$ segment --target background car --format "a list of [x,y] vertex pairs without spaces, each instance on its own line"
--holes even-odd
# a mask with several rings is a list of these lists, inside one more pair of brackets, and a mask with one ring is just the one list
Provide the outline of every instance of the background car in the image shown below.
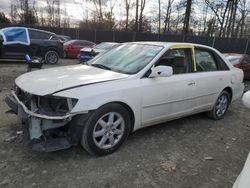
[[84,48],[80,50],[79,58],[80,62],[80,63],[85,62],[91,59],[97,55],[101,53],[105,52],[120,45],[119,43],[111,42],[103,42],[99,44],[98,44],[92,48]]
[[59,58],[63,56],[63,44],[59,39],[55,33],[53,33],[41,30],[36,29],[28,28],[28,31],[30,39],[30,45],[17,44],[13,44],[3,45],[3,39],[1,35],[0,36],[0,59],[10,59],[25,60],[25,55],[28,54],[32,57],[36,56],[37,57],[41,57],[46,63],[50,64],[54,64],[58,62]]
[[57,36],[61,41],[65,43],[66,42],[72,40],[70,36],[62,35],[57,35]]
[[92,47],[96,44],[90,41],[84,40],[71,40],[69,41],[64,43],[64,57],[67,58],[77,58],[79,53],[82,48],[87,48]]
[[250,79],[250,56],[246,54],[224,54],[228,60],[232,63],[232,65],[243,70],[244,74],[244,79]]

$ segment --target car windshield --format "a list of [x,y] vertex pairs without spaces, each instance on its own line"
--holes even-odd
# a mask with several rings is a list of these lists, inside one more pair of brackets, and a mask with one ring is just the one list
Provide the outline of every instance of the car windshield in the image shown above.
[[139,44],[124,44],[122,45],[117,47],[102,55],[98,58],[95,58],[90,61],[89,64],[100,68],[105,68],[113,71],[122,73],[127,74],[134,74],[138,72],[144,68],[163,48],[162,46],[151,45]]

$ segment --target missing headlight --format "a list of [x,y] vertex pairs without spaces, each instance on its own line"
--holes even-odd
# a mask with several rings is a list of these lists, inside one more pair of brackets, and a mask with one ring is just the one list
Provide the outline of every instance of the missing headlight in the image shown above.
[[60,97],[45,96],[43,97],[39,97],[38,104],[39,113],[46,115],[54,116],[54,115],[58,116],[59,115],[64,115],[73,109],[73,108],[77,102],[77,99],[73,99]]

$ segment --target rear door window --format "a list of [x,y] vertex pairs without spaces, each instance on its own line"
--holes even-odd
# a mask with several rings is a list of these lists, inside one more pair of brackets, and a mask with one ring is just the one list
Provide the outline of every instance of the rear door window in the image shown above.
[[201,49],[196,49],[195,51],[196,67],[197,72],[202,72],[215,71],[219,70],[218,67],[218,66],[212,54],[208,51]]
[[36,39],[49,40],[51,37],[52,36],[48,33],[35,30],[29,30],[29,33],[30,39]]
[[228,66],[226,64],[222,58],[215,52],[214,52],[211,50],[203,48],[196,48],[195,51],[196,70],[198,72],[205,72],[216,71],[229,70]]

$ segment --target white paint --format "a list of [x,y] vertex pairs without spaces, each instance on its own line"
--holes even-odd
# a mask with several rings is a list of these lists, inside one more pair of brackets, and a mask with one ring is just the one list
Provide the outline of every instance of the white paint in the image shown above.
[[97,68],[84,65],[75,65],[71,66],[66,66],[40,70],[27,73],[22,75],[16,79],[16,84],[21,88],[27,92],[37,95],[41,96],[51,94],[55,92],[66,88],[98,82],[100,82],[128,77],[128,75],[118,73],[110,71]]
[[169,66],[156,66],[158,67],[154,67],[150,70],[152,71],[150,75],[149,74],[149,78],[162,77],[168,77],[173,75],[173,68]]
[[242,171],[235,182],[233,186],[233,188],[249,188],[250,186],[250,177],[249,179],[250,171],[250,154],[249,154],[244,166],[243,170]]
[[243,104],[248,108],[250,108],[250,91],[249,91],[245,93],[242,98]]
[[[144,68],[136,74],[132,75],[127,75],[87,66],[82,65],[61,67],[41,70],[25,74],[16,79],[16,84],[24,90],[32,94],[41,95],[47,95],[62,89],[83,84],[87,85],[65,90],[54,94],[54,96],[75,98],[79,100],[70,113],[75,114],[82,112],[96,109],[105,104],[112,102],[119,102],[124,103],[131,108],[135,116],[135,121],[134,130],[147,126],[166,121],[178,118],[192,114],[211,110],[214,105],[216,100],[224,88],[229,87],[233,90],[233,101],[241,97],[244,89],[243,81],[243,74],[242,70],[235,68],[215,49],[201,45],[185,43],[142,42],[140,44],[162,45],[165,48]],[[174,75],[167,77],[148,78],[143,76],[149,70],[168,49],[178,45],[202,46],[204,48],[210,49],[217,53],[226,63],[230,69],[227,71],[199,72]],[[232,77],[236,77],[234,83],[231,82]]]

